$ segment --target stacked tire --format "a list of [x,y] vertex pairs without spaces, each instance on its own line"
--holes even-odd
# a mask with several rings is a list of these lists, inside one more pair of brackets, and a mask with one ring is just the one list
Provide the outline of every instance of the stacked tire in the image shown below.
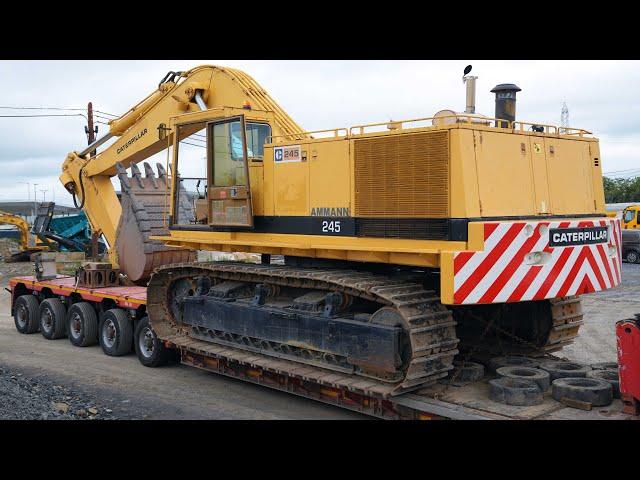
[[558,360],[537,361],[523,357],[500,357],[490,361],[490,367],[499,377],[490,381],[490,398],[497,402],[517,406],[529,406],[542,404],[544,393],[550,388],[552,396],[555,400],[568,404],[578,405],[582,408],[600,407],[610,405],[614,398],[620,397],[617,364],[609,363],[596,364],[592,366]]

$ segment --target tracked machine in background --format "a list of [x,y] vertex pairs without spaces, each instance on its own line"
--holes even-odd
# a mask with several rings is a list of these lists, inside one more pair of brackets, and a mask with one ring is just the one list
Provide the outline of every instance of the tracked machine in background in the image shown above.
[[0,211],[0,224],[8,224],[17,227],[19,234],[19,251],[14,253],[6,252],[4,260],[6,262],[28,261],[32,253],[48,250],[48,246],[38,243],[35,237],[30,234],[30,227],[27,221],[19,215],[15,215],[8,212]]
[[[302,130],[251,77],[237,70],[203,65],[185,72],[169,72],[152,94],[110,124],[110,132],[83,151],[68,154],[60,180],[85,211],[94,231],[100,231],[109,247],[110,261],[134,283],[148,284],[146,309],[151,325],[139,339],[143,364],[161,364],[163,347],[157,338],[181,349],[183,362],[204,357],[263,365],[372,395],[387,397],[428,385],[447,375],[459,350],[471,355],[519,353],[538,356],[562,348],[575,338],[583,319],[578,295],[611,288],[620,283],[620,231],[618,221],[605,216],[599,144],[587,131],[515,121],[516,85],[497,85],[495,119],[475,113],[475,77],[465,76],[468,106],[463,114],[444,109],[432,117],[312,132]],[[196,250],[261,253],[261,265],[236,262],[195,263]],[[145,176],[135,165],[166,149],[167,153],[156,174],[145,161]],[[119,202],[110,179],[119,176],[122,194]],[[93,157],[89,154],[114,136],[117,140]],[[271,255],[284,256],[284,266],[271,262]]]

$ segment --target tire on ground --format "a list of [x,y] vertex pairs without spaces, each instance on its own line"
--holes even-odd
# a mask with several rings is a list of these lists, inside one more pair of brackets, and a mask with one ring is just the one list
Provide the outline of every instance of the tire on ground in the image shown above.
[[543,393],[539,386],[534,382],[530,380],[517,379],[513,378],[502,377],[502,378],[493,379],[489,381],[490,391],[490,399],[497,402],[509,405],[518,406],[531,406],[543,403]]
[[587,378],[594,378],[601,379],[607,381],[612,385],[613,398],[620,398],[620,387],[619,374],[617,369],[615,370],[593,370],[587,373]]
[[549,389],[551,382],[549,373],[541,369],[515,366],[507,366],[496,369],[496,372],[499,377],[529,380],[534,381],[540,388],[542,392],[546,392]]
[[585,378],[588,371],[592,370],[590,366],[572,362],[560,361],[549,361],[541,364],[540,368],[548,372],[552,383],[555,380],[561,378]]
[[58,298],[49,298],[42,301],[39,308],[40,331],[45,338],[51,340],[62,338],[67,335],[67,315],[66,308]]
[[629,250],[626,255],[625,259],[630,263],[636,263],[640,262],[640,255],[637,251],[633,250]]
[[89,302],[79,302],[74,304],[69,308],[67,316],[67,328],[69,340],[74,346],[83,347],[94,345],[98,343],[98,322],[95,310]]
[[613,390],[611,385],[608,381],[596,378],[560,378],[553,381],[552,386],[552,394],[553,398],[559,401],[565,398],[591,404],[593,406],[606,406],[612,403],[613,397]]
[[495,372],[499,368],[507,366],[517,366],[533,368],[538,368],[539,364],[539,361],[528,357],[520,356],[502,356],[500,357],[495,357],[490,360],[488,366],[491,372]]
[[140,362],[145,366],[154,368],[166,365],[171,359],[175,357],[175,352],[171,349],[165,347],[162,341],[158,339],[149,322],[148,317],[145,317],[139,320],[134,333],[134,345],[137,356]]
[[20,333],[29,334],[37,332],[39,328],[39,303],[36,297],[30,294],[28,294],[17,297],[14,307],[14,320],[16,328]]
[[454,383],[461,383],[474,382],[480,380],[484,377],[485,370],[483,365],[475,362],[467,361],[453,361],[454,369],[451,371],[450,378]]
[[132,347],[133,331],[133,322],[127,313],[119,307],[106,311],[100,320],[99,327],[99,342],[105,354],[109,356],[121,356],[130,352]]
[[597,362],[599,363],[594,363],[590,365],[592,369],[593,370],[618,370],[618,363],[616,362]]

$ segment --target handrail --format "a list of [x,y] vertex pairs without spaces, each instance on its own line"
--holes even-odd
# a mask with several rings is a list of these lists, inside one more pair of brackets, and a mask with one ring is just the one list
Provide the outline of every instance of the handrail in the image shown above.
[[[340,132],[344,130],[344,135],[341,135],[347,137],[349,134],[348,129],[343,127],[339,128],[319,130],[306,132],[301,132],[293,133],[278,135],[274,135],[266,137],[265,144],[269,144],[273,143],[273,139],[279,138],[298,137],[302,137],[306,136],[311,139],[315,139],[310,134],[327,133],[332,132],[334,137],[341,137]],[[293,138],[294,140],[298,140],[300,138]],[[323,138],[331,138],[329,137],[320,137]]]
[[[382,126],[393,127],[394,131],[396,129],[401,130],[405,128],[404,124],[422,122],[426,121],[441,120],[452,118],[457,120],[456,123],[470,124],[498,122],[501,124],[506,124],[508,127],[495,127],[500,129],[508,128],[509,123],[507,120],[490,117],[478,116],[474,114],[460,113],[460,114],[437,116],[439,117],[427,117],[405,120],[392,120],[385,122],[359,125],[351,127],[349,130],[349,135],[361,135],[365,134],[365,129],[375,127]],[[431,125],[427,127],[437,128],[439,125]],[[360,130],[355,134],[354,130]]]
[[[521,131],[524,131],[525,126],[539,127],[543,127],[545,133],[554,134],[558,135],[558,127],[554,125],[549,125],[540,123],[536,123],[521,121],[514,121],[512,124],[513,131],[517,129]],[[516,125],[519,125],[519,128],[516,128]],[[541,133],[543,132],[538,132]]]

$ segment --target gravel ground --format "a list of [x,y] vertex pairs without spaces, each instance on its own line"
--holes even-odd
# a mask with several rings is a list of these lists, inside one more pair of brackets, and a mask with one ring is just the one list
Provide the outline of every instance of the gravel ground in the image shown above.
[[[120,358],[104,357],[97,347],[75,350],[69,347],[66,341],[52,342],[36,337],[18,335],[9,316],[7,292],[0,292],[5,333],[0,336],[0,419],[124,419],[171,418],[359,418],[359,415],[292,396],[179,365],[166,369],[148,369],[141,367],[133,355]],[[591,363],[616,360],[615,322],[640,312],[640,265],[624,263],[623,268],[623,285],[612,290],[583,296],[584,324],[575,343],[559,352],[559,356],[583,363]],[[0,287],[5,288],[10,277],[33,274],[30,263],[5,264],[0,261]]]
[[640,264],[634,264],[622,263],[622,284],[616,288],[592,294],[582,296],[584,323],[580,330],[579,336],[572,345],[564,348],[559,354],[579,363],[588,363],[616,361],[617,357],[615,329],[615,323],[619,320],[633,317],[635,313],[640,313]]
[[24,420],[87,419],[123,419],[132,418],[124,412],[124,414],[115,414],[113,409],[105,406],[94,396],[65,385],[58,385],[41,376],[28,376],[0,365],[0,419]]

